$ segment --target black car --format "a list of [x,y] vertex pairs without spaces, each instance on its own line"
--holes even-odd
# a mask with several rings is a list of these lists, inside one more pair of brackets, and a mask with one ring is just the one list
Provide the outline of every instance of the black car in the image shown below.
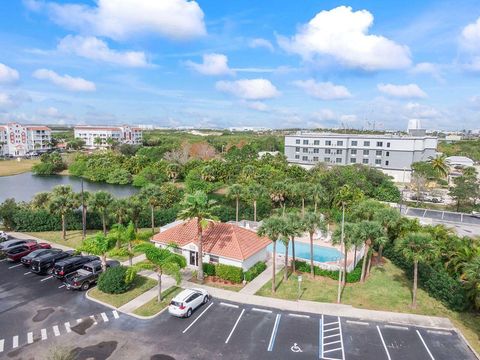
[[72,256],[73,251],[63,251],[59,249],[55,249],[57,251],[37,257],[31,263],[31,271],[40,274],[52,274],[55,263],[59,261]]
[[57,278],[60,279],[64,278],[66,275],[79,269],[85,264],[100,259],[96,256],[83,256],[79,255],[77,256],[73,256],[56,262],[54,266],[52,274]]
[[31,253],[21,258],[21,262],[24,266],[29,267],[30,267],[32,260],[39,257],[53,252],[60,251],[62,251],[60,249],[52,248],[50,249],[40,249],[32,251]]
[[[64,279],[64,283],[68,289],[80,289],[85,291],[89,289],[91,285],[96,283],[100,275],[103,271],[101,262],[100,260],[96,260],[86,264],[80,269],[72,273],[67,275]],[[107,267],[113,267],[118,266],[121,264],[117,261],[112,260],[107,262]]]

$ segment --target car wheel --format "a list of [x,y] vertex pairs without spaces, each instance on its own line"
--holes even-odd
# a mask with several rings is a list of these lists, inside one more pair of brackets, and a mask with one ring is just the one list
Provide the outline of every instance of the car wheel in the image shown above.
[[51,267],[47,269],[46,272],[47,275],[52,275],[53,273],[53,267]]
[[90,286],[91,285],[87,282],[86,282],[82,284],[81,289],[84,291],[88,290]]
[[192,312],[191,308],[190,310],[189,308],[186,314],[186,317],[189,318],[191,316]]
[[206,304],[209,300],[209,299],[208,295],[206,295],[203,300],[203,304]]

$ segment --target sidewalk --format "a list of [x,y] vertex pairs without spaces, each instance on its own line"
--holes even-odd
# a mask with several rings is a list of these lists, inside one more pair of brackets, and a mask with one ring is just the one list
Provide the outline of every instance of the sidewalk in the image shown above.
[[[272,268],[273,266],[271,258],[267,264],[267,268],[260,274],[239,291],[239,293],[244,294],[248,294],[253,295],[269,281],[271,280],[272,276]],[[276,265],[275,273],[278,273],[283,267],[284,263],[277,258]]]

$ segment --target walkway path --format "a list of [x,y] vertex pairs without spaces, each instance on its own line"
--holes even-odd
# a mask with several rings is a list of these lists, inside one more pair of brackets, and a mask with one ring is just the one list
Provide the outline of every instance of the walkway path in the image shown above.
[[[239,293],[244,294],[248,294],[252,295],[262,288],[267,282],[271,280],[272,276],[272,270],[273,264],[271,259],[270,259],[265,270],[240,290]],[[278,273],[283,267],[283,263],[277,259],[275,273]]]

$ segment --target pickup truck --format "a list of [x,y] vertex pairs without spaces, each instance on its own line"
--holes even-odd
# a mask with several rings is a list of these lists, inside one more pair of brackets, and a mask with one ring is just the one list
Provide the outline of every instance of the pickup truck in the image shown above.
[[56,251],[38,257],[31,261],[31,271],[35,273],[42,274],[52,274],[54,266],[56,262],[66,258],[72,256],[73,251],[63,251],[57,248]]
[[16,262],[21,260],[21,258],[29,254],[35,250],[42,249],[47,249],[51,248],[51,245],[47,243],[42,243],[30,242],[28,243],[23,244],[25,245],[17,246],[15,247],[6,252],[6,256],[8,261]]
[[99,256],[93,256],[89,255],[85,256],[77,255],[79,256],[73,256],[60,261],[57,261],[54,266],[52,275],[58,279],[63,279],[67,274],[71,273],[80,269],[84,264],[89,263],[95,260],[99,260]]
[[[96,260],[86,264],[80,269],[76,271],[65,276],[64,283],[67,289],[80,289],[84,291],[88,290],[92,284],[96,283],[100,275],[103,271],[101,262],[100,260]],[[112,260],[107,262],[107,268],[110,267],[119,266],[120,264],[118,261]]]

